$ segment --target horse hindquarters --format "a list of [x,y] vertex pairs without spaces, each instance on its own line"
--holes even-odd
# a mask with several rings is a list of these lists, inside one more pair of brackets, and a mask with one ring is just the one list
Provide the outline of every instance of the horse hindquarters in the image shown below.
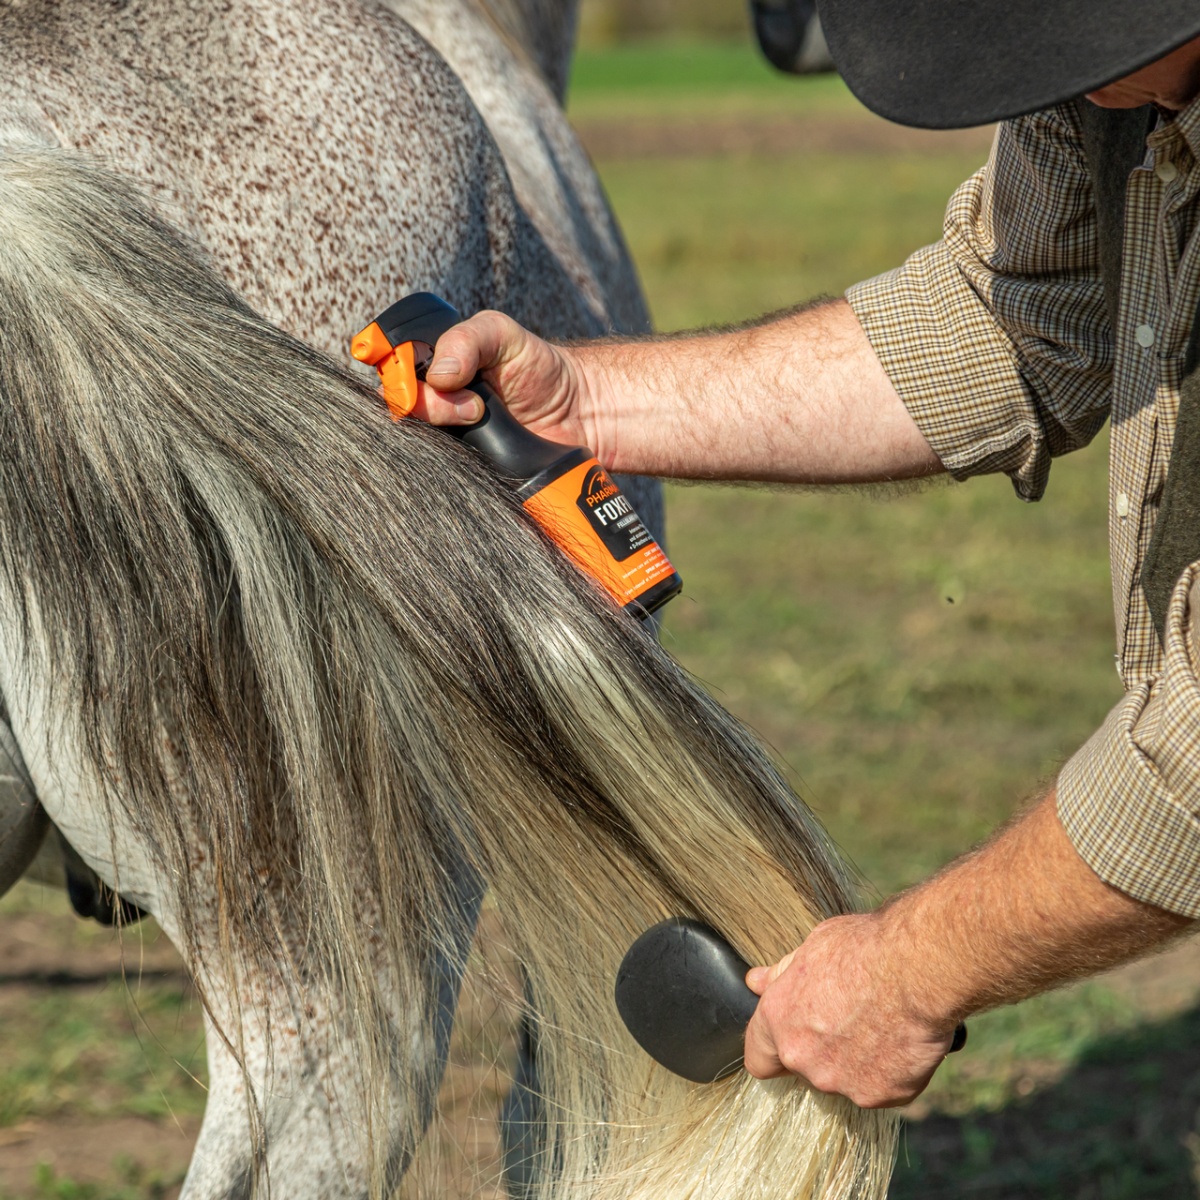
[[[373,1195],[402,1172],[430,1115],[480,891],[476,878],[450,854],[442,855],[436,902],[445,912],[439,946],[411,949],[399,971],[385,943],[369,948],[371,1028],[320,962],[310,962],[313,913],[297,906],[287,877],[298,852],[286,815],[258,812],[238,836],[259,841],[251,874],[213,835],[250,817],[244,784],[249,756],[225,771],[225,783],[197,795],[184,720],[170,718],[174,674],[186,675],[201,641],[230,635],[211,623],[229,610],[232,564],[210,560],[228,548],[209,544],[189,566],[222,574],[191,581],[208,592],[187,651],[157,665],[133,661],[155,641],[152,593],[180,581],[171,559],[196,532],[197,513],[179,510],[173,553],[137,552],[129,541],[153,534],[154,520],[137,495],[138,454],[163,450],[154,418],[125,403],[145,382],[162,329],[217,329],[200,356],[221,371],[222,346],[243,340],[247,323],[265,330],[178,237],[157,221],[127,183],[33,135],[0,130],[0,546],[0,694],[8,698],[21,764],[24,843],[45,826],[44,809],[106,884],[157,917],[191,969],[207,1009],[210,1095],[185,1194],[191,1200],[246,1195],[268,1174],[277,1193],[304,1200]],[[257,958],[231,954],[228,910],[237,905],[262,924]],[[152,696],[141,686],[142,718],[110,701],[115,679],[157,681]],[[278,519],[260,508],[235,523],[251,539]],[[380,921],[370,887],[358,899],[356,918],[370,926]],[[340,869],[349,873],[374,850],[364,836]],[[167,472],[151,490],[169,496],[183,480],[162,459]],[[198,400],[222,384],[179,380]],[[287,381],[302,420],[304,383],[292,374]],[[67,328],[57,351],[47,346],[42,331]],[[132,569],[123,598],[108,573]],[[68,591],[84,606],[62,621]],[[365,398],[342,378],[343,403]],[[115,766],[131,753],[142,774]],[[44,352],[52,353],[58,369],[38,369]],[[225,673],[240,667],[225,659],[208,665]],[[38,458],[44,431],[53,461]],[[282,338],[287,354],[313,356]],[[269,355],[281,347],[261,343],[255,353]],[[242,900],[227,894],[236,876]],[[229,479],[206,479],[219,491]],[[125,502],[141,512],[116,513]],[[269,402],[269,386],[253,402]]]
[[[256,1149],[279,1194],[314,1197],[312,1160],[325,1194],[381,1194],[414,1145],[426,1113],[442,1028],[432,966],[461,960],[465,921],[446,891],[461,861],[491,886],[530,985],[547,1097],[545,1200],[881,1197],[890,1160],[891,1119],[785,1084],[737,1078],[695,1089],[648,1063],[623,1031],[610,990],[623,949],[644,926],[675,911],[707,918],[754,961],[777,958],[813,923],[853,902],[834,854],[754,744],[532,531],[514,494],[449,438],[414,422],[389,423],[371,393],[249,312],[119,179],[62,154],[12,143],[0,156],[0,326],[10,341],[0,359],[0,507],[6,611],[26,609],[29,644],[0,663],[0,688],[24,704],[17,735],[53,818],[90,817],[78,831],[97,870],[162,918],[200,974],[209,1007],[246,1075],[216,1096],[210,1125],[222,1145],[246,1127],[255,1135],[211,1172],[199,1164],[188,1189],[201,1197],[253,1184]],[[56,720],[73,736],[42,741]],[[217,1079],[235,1079],[214,1048]]]
[[[344,337],[372,311],[411,286],[438,289],[464,307],[502,306],[551,333],[601,332],[609,321],[583,301],[573,277],[589,274],[586,265],[564,269],[512,195],[503,163],[469,99],[446,65],[407,27],[374,11],[362,14],[341,45],[348,65],[320,112],[303,108],[315,73],[331,60],[326,41],[345,28],[352,5],[331,3],[327,22],[293,9],[274,13],[270,4],[237,5],[226,19],[249,53],[261,21],[245,24],[246,10],[262,9],[278,37],[301,48],[295,56],[267,56],[263,46],[253,78],[212,60],[205,45],[222,42],[223,27],[204,32],[205,12],[154,0],[133,19],[87,5],[70,6],[73,28],[94,53],[82,56],[71,39],[43,38],[29,15],[0,10],[0,45],[10,69],[0,81],[0,111],[25,113],[43,141],[51,124],[68,140],[139,175],[167,210],[188,221],[227,280],[308,339],[340,353]],[[229,1053],[213,1057],[214,1088],[197,1159],[212,1187],[242,1171],[254,1120]],[[40,786],[72,840],[112,884],[121,856],[113,852],[104,822],[103,788],[61,787],[46,779]],[[182,926],[172,900],[144,882],[147,851],[132,832],[123,841],[124,882],[179,938]],[[274,1088],[276,1144],[333,1145],[335,1134],[319,1135],[297,1105],[285,1106]],[[185,303],[191,286],[170,255],[161,264],[164,280],[143,279],[144,286],[175,288],[161,317],[180,312],[176,335],[190,328]],[[396,64],[405,66],[405,88],[391,103],[361,111],[342,101],[343,78],[383,93],[394,86]],[[394,998],[397,1040],[404,1045],[447,1023]],[[189,868],[192,916],[212,912],[216,881],[196,863]],[[315,119],[327,126],[348,119],[354,138],[334,138],[314,167],[310,129]],[[102,214],[79,212],[61,247],[81,246],[88,223]],[[452,945],[442,956],[451,1001],[461,955]],[[292,1001],[286,996],[271,999],[272,1024],[287,1028]],[[428,173],[425,152],[430,143],[445,142],[436,179]],[[198,931],[211,960],[220,951],[216,924]],[[280,181],[251,209],[245,201],[264,178]],[[464,885],[464,895],[447,904],[452,911],[473,912],[472,885]],[[208,979],[211,1001],[229,1017],[218,980]],[[305,1185],[284,1173],[281,1185],[297,1196]],[[241,125],[252,120],[260,126],[248,147]],[[321,232],[321,252],[296,250],[312,241]],[[73,757],[64,741],[53,756],[63,762]],[[109,62],[127,61],[129,73],[112,73]],[[387,147],[386,155],[364,154],[362,146]],[[263,1095],[267,1078],[259,1072],[254,1091]],[[293,1063],[291,1079],[313,1077]],[[284,98],[279,105],[263,106],[273,92]],[[314,1007],[336,1010],[336,996]],[[9,256],[20,253],[18,238],[7,245]],[[118,359],[121,345],[106,345]]]

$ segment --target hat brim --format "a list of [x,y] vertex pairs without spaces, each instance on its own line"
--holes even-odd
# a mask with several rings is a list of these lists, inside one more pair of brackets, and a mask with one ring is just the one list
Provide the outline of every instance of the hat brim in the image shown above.
[[833,60],[852,91],[871,110],[900,124],[938,129],[980,125],[1042,109],[1095,90],[1139,69],[1200,35],[1200,9],[1195,0],[1023,0],[835,0],[818,0],[818,11]]

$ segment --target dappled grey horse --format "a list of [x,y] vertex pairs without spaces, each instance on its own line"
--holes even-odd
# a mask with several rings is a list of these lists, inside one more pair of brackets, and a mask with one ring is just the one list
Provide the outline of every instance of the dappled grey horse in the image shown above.
[[[393,1195],[398,1185],[443,1197],[442,1159],[426,1147],[460,979],[485,881],[526,994],[508,979],[484,980],[495,1003],[531,1017],[539,1043],[533,1196],[555,1200],[883,1200],[895,1148],[895,1120],[789,1080],[758,1081],[740,1071],[698,1086],[658,1066],[635,1045],[613,1004],[612,983],[632,939],[670,914],[705,919],[753,962],[775,961],[820,921],[855,905],[849,875],[825,835],[758,745],[537,531],[506,481],[440,430],[388,417],[372,385],[344,366],[346,337],[400,293],[436,290],[464,311],[496,306],[552,337],[644,328],[645,311],[611,215],[559,108],[573,14],[570,3],[229,0],[0,1],[0,641],[2,852],[6,886],[53,821],[74,877],[92,877],[90,908],[151,911],[182,954],[205,1007],[209,1069],[208,1107],[183,1192],[188,1200],[280,1195],[296,1200]],[[658,525],[656,493],[632,482],[637,506]]]
[[[200,243],[236,291],[268,317],[316,348],[345,359],[349,337],[379,310],[409,290],[435,290],[464,311],[500,307],[547,336],[582,336],[647,330],[648,317],[632,264],[592,168],[562,113],[578,0],[389,0],[384,4],[329,0],[301,7],[282,0],[246,0],[219,6],[193,0],[154,0],[131,4],[0,2],[0,124],[96,157],[144,184],[162,216]],[[53,829],[14,741],[0,696],[0,893],[9,888],[42,848],[43,871],[63,872],[77,911],[110,922],[118,902],[130,918],[137,908],[116,898],[86,859],[95,857],[95,831],[70,829],[67,808]],[[221,1175],[231,1116],[211,1102],[188,1192],[205,1195],[205,1178]],[[631,480],[623,484],[650,525],[661,533],[661,492],[655,483]],[[237,1087],[232,1063],[211,1037],[214,1098]],[[519,1137],[529,1115],[520,1085],[515,1092],[513,1163],[531,1162],[533,1149]],[[464,884],[463,905],[475,904],[476,891]],[[523,1080],[531,1067],[527,1052],[518,1069]]]

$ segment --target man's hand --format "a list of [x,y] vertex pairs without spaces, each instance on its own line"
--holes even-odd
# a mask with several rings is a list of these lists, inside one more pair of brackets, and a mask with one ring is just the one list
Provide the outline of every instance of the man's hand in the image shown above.
[[563,443],[592,445],[593,432],[581,424],[579,400],[582,390],[579,370],[570,352],[551,345],[499,312],[485,311],[454,327],[440,338],[426,376],[428,386],[420,386],[416,415],[437,425],[471,424],[481,416],[481,402],[473,392],[463,390],[480,371],[516,417],[535,432]]
[[949,1049],[957,1019],[949,1014],[931,1018],[892,970],[885,916],[878,914],[839,917],[820,923],[802,946],[771,967],[754,968],[746,982],[762,999],[746,1033],[745,1068],[755,1077],[768,1078],[788,1073],[800,1075],[819,1091],[843,1094],[865,1109],[907,1104],[925,1088]]
[[749,1073],[764,1078],[789,1072],[800,1075],[819,1090],[843,1094],[866,1108],[904,1104],[922,1091],[950,1047],[956,1023],[972,1013],[1016,1001],[1144,954],[1194,926],[1190,919],[1132,898],[1101,880],[1079,856],[1058,819],[1053,791],[981,848],[868,915],[837,917],[818,925],[801,947],[774,966],[750,971],[746,981],[762,998],[747,1031],[745,1061]]

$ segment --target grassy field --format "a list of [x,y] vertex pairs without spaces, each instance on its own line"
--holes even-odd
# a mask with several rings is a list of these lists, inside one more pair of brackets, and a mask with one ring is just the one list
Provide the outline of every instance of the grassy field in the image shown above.
[[[1105,444],[1056,465],[1045,502],[1022,506],[1002,477],[896,496],[673,486],[668,503],[672,556],[685,578],[685,594],[669,608],[663,639],[683,665],[762,735],[878,895],[915,881],[986,835],[1088,735],[1118,696],[1105,548]],[[937,236],[946,195],[983,160],[987,136],[906,138],[862,112],[838,81],[777,78],[746,47],[649,46],[583,54],[576,69],[569,103],[624,226],[660,329],[733,321],[824,293],[899,263],[908,252]],[[1190,951],[972,1022],[969,1050],[946,1064],[909,1124],[892,1196],[1116,1200],[1195,1195],[1200,1101],[1200,958]],[[127,992],[109,935],[67,917],[62,900],[25,886],[0,903],[6,929],[24,929],[32,957],[0,965],[0,1199],[120,1200],[173,1194],[202,1103],[202,1040],[196,1003],[151,936],[146,978]],[[67,1165],[37,1170],[16,1152],[86,1136],[112,1141],[98,1176]],[[129,1138],[140,1121],[176,1153],[152,1162]],[[611,132],[631,130],[627,148]]]
[[600,115],[656,120],[681,114],[719,116],[745,114],[759,119],[774,114],[802,115],[817,112],[854,112],[859,107],[839,79],[830,75],[798,80],[771,71],[747,40],[744,44],[703,43],[684,44],[636,43],[580,52],[574,62],[567,105],[573,121],[581,124]]

